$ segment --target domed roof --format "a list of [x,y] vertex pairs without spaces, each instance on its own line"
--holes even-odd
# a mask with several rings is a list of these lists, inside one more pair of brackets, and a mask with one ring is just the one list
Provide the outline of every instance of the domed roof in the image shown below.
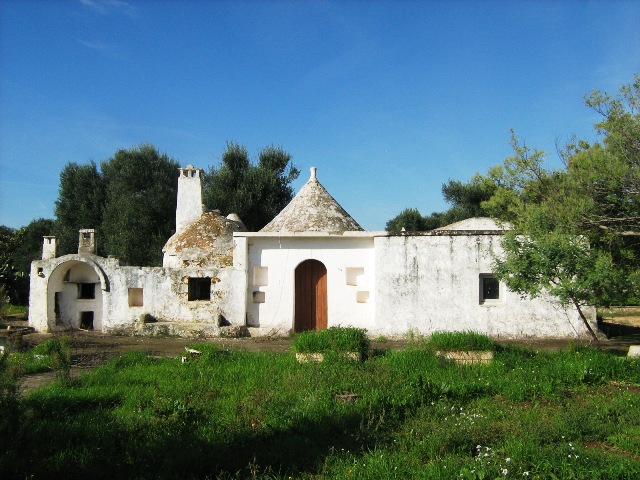
[[312,166],[310,179],[286,207],[268,224],[260,232],[317,232],[340,233],[347,231],[363,231],[362,227],[341,207],[316,178],[316,168]]
[[174,256],[182,260],[197,261],[203,264],[212,264],[226,265],[232,263],[233,241],[233,232],[247,230],[241,220],[236,221],[221,216],[218,211],[204,212],[199,219],[177,232],[168,240],[163,249],[165,257]]

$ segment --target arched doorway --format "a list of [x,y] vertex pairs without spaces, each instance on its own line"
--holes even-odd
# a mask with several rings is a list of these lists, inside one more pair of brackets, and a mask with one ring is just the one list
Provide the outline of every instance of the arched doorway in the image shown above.
[[50,331],[74,329],[95,330],[102,330],[103,310],[103,302],[104,298],[102,286],[103,280],[97,265],[78,259],[71,260],[63,262],[54,269],[49,276],[47,292],[47,310],[48,326]]
[[295,274],[295,308],[294,331],[299,332],[310,330],[321,330],[327,328],[327,271],[325,266],[320,261],[314,260],[305,260],[296,267]]

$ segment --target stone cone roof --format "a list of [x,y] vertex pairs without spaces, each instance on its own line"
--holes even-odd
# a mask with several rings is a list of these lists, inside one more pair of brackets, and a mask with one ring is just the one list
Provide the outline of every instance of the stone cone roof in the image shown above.
[[316,232],[339,233],[347,231],[363,231],[362,227],[349,215],[327,191],[316,178],[316,168],[312,166],[310,179],[286,207],[268,224],[260,232]]
[[181,258],[199,259],[206,263],[226,265],[232,257],[233,245],[233,232],[246,231],[245,225],[241,221],[236,221],[221,216],[217,210],[203,213],[199,219],[177,232],[168,240],[163,249],[163,253],[170,255],[175,255]]

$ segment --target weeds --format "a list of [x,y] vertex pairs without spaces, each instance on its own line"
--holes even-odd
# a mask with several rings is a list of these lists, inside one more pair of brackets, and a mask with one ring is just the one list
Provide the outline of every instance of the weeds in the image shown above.
[[[332,362],[298,364],[291,355],[226,351],[204,342],[191,346],[202,353],[183,364],[179,358],[156,359],[135,351],[119,357],[70,385],[59,383],[34,391],[17,404],[21,428],[15,429],[11,444],[0,452],[0,475],[4,478],[46,477],[101,478],[360,478],[494,479],[499,478],[636,478],[640,473],[640,372],[638,361],[619,360],[592,348],[576,348],[544,354],[510,347],[497,349],[493,363],[468,369],[440,359],[425,347],[385,353],[361,363],[344,361],[337,354]],[[353,402],[341,402],[335,395],[348,391],[358,396]],[[21,445],[19,454],[12,445]]]
[[461,351],[493,351],[495,348],[495,344],[488,336],[470,331],[465,332],[435,332],[427,340],[426,345],[433,350],[446,351],[460,350]]
[[362,354],[366,354],[370,347],[370,341],[366,334],[366,330],[349,327],[332,327],[325,330],[302,332],[294,336],[291,348],[296,353],[315,353],[338,352],[356,352]]

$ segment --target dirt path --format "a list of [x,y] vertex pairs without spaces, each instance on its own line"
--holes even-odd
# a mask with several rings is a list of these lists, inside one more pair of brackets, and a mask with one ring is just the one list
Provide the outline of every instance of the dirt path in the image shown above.
[[[112,358],[130,351],[140,351],[152,356],[169,357],[177,357],[185,354],[185,347],[201,342],[212,343],[223,349],[249,351],[290,352],[291,338],[276,338],[264,337],[229,339],[223,338],[200,340],[188,339],[133,336],[113,336],[95,332],[80,331],[64,334],[69,340],[71,345],[72,365],[71,372],[72,378],[88,372]],[[640,344],[640,328],[633,327],[630,331],[628,325],[609,325],[610,332],[622,329],[614,338],[600,341],[598,347],[619,355],[626,355],[629,345]],[[567,347],[567,340],[532,340],[498,342],[526,346],[535,350],[553,350]],[[21,391],[26,392],[52,382],[55,377],[54,371],[24,376],[21,380]],[[402,339],[382,341],[372,340],[372,348],[380,350],[394,350],[406,348],[412,340]],[[30,348],[55,335],[31,333],[23,336],[24,344]]]

